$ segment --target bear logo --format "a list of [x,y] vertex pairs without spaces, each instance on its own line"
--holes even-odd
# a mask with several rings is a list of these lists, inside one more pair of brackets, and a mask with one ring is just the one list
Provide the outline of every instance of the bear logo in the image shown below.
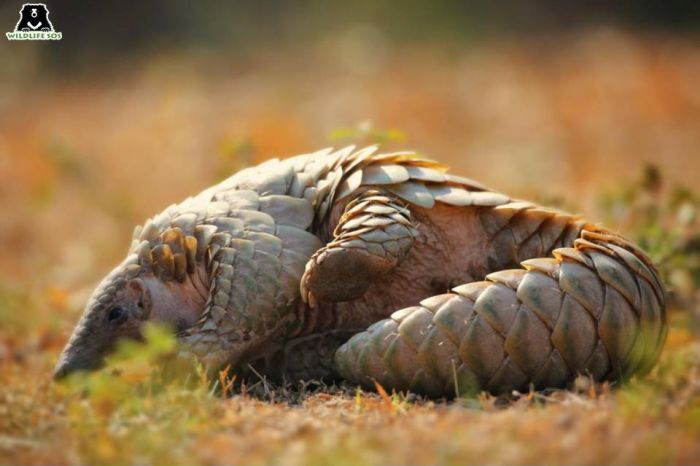
[[48,17],[49,16],[49,12],[45,4],[39,3],[25,3],[20,10],[20,18],[15,28],[15,32],[27,31],[55,32],[52,24]]

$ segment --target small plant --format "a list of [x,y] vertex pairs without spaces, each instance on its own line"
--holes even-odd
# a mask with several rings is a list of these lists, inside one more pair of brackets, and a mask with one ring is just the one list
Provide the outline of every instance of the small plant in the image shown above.
[[700,223],[697,216],[700,211],[700,194],[684,186],[675,185],[667,186],[660,169],[653,165],[647,165],[642,174],[637,180],[605,194],[599,199],[606,224],[615,226],[647,251],[659,268],[670,293],[670,301],[673,306],[698,309],[700,297],[697,291],[700,287]]
[[370,120],[366,120],[361,122],[354,127],[348,127],[338,128],[332,131],[330,135],[330,140],[335,143],[352,144],[350,143],[361,144],[385,144],[391,142],[404,142],[406,138],[405,134],[401,131],[395,128],[381,129],[375,128]]
[[256,152],[256,148],[252,141],[248,138],[235,138],[225,140],[220,146],[217,152],[216,168],[215,179],[220,181],[229,177],[233,173],[252,165]]

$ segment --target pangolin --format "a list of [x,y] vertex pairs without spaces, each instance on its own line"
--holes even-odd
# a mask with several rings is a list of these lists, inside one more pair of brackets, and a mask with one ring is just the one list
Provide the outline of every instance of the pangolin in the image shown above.
[[597,380],[617,380],[649,371],[657,359],[666,335],[664,287],[646,253],[614,232],[568,214],[513,199],[467,178],[447,174],[443,165],[408,152],[381,153],[374,147],[325,150],[247,168],[179,204],[173,205],[135,229],[128,256],[97,286],[58,363],[54,374],[58,379],[74,371],[97,368],[119,338],[138,338],[146,321],[166,322],[176,331],[180,355],[197,357],[211,371],[224,366],[249,367],[273,379],[341,378],[371,388],[375,381],[387,389],[409,390],[433,397],[459,396],[485,390],[493,393],[567,386],[579,373]]

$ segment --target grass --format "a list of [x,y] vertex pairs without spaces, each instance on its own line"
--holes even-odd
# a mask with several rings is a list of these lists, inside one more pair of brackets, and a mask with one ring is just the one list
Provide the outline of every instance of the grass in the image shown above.
[[651,378],[617,389],[580,379],[575,390],[520,394],[499,398],[483,395],[450,403],[425,400],[413,395],[363,392],[347,386],[275,387],[260,381],[224,397],[204,379],[186,382],[181,379],[166,381],[159,377],[157,365],[145,364],[169,345],[161,334],[112,369],[71,381],[67,386],[53,386],[47,376],[50,360],[39,349],[23,357],[42,372],[29,379],[23,363],[2,368],[0,459],[7,464],[194,464],[353,464],[574,463],[695,464],[700,456],[700,347],[678,321],[674,323],[663,358]]
[[[172,73],[173,62],[120,74],[119,79],[89,78],[79,86],[54,81],[33,87],[17,82],[2,102],[13,119],[0,119],[0,172],[9,169],[0,189],[4,207],[0,235],[4,250],[0,268],[0,464],[507,464],[559,463],[700,464],[700,281],[699,193],[693,183],[698,165],[695,130],[700,119],[696,88],[688,78],[700,61],[696,46],[687,42],[595,33],[575,38],[565,52],[503,44],[465,54],[459,63],[419,52],[390,58],[361,75],[315,61],[269,65],[272,69],[254,69],[258,80],[232,78],[220,68],[210,68],[205,75]],[[449,402],[383,390],[367,392],[345,384],[327,386],[313,381],[297,386],[275,386],[264,380],[207,379],[195,366],[188,377],[174,377],[161,368],[174,343],[164,332],[152,328],[145,345],[124,345],[107,370],[55,386],[49,375],[95,281],[122,257],[132,226],[171,202],[193,193],[238,168],[274,156],[360,139],[379,140],[393,147],[418,147],[464,174],[520,197],[537,197],[602,221],[643,245],[660,265],[669,290],[670,332],[660,362],[649,377],[620,386],[598,385],[580,377],[571,391],[550,391],[494,397],[485,394]],[[304,90],[321,69],[327,85]],[[73,110],[70,119],[63,116],[67,101]],[[361,123],[369,115],[379,126]],[[42,113],[30,112],[40,101]]]

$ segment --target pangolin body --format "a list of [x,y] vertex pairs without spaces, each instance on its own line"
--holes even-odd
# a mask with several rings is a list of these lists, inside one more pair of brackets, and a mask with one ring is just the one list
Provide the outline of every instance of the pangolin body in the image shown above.
[[358,150],[350,147],[335,152],[328,149],[246,169],[197,195],[167,209],[136,229],[128,256],[97,288],[57,366],[57,376],[96,366],[118,337],[137,336],[142,322],[156,319],[176,326],[182,354],[193,354],[210,368],[251,366],[273,378],[302,379],[337,376],[372,388],[375,380],[387,389],[411,390],[431,396],[454,396],[486,390],[494,393],[565,386],[581,373],[599,380],[615,380],[651,370],[666,335],[664,289],[650,260],[642,251],[615,233],[572,216],[496,193],[469,179],[448,174],[441,165],[409,153],[377,153],[375,146]]

